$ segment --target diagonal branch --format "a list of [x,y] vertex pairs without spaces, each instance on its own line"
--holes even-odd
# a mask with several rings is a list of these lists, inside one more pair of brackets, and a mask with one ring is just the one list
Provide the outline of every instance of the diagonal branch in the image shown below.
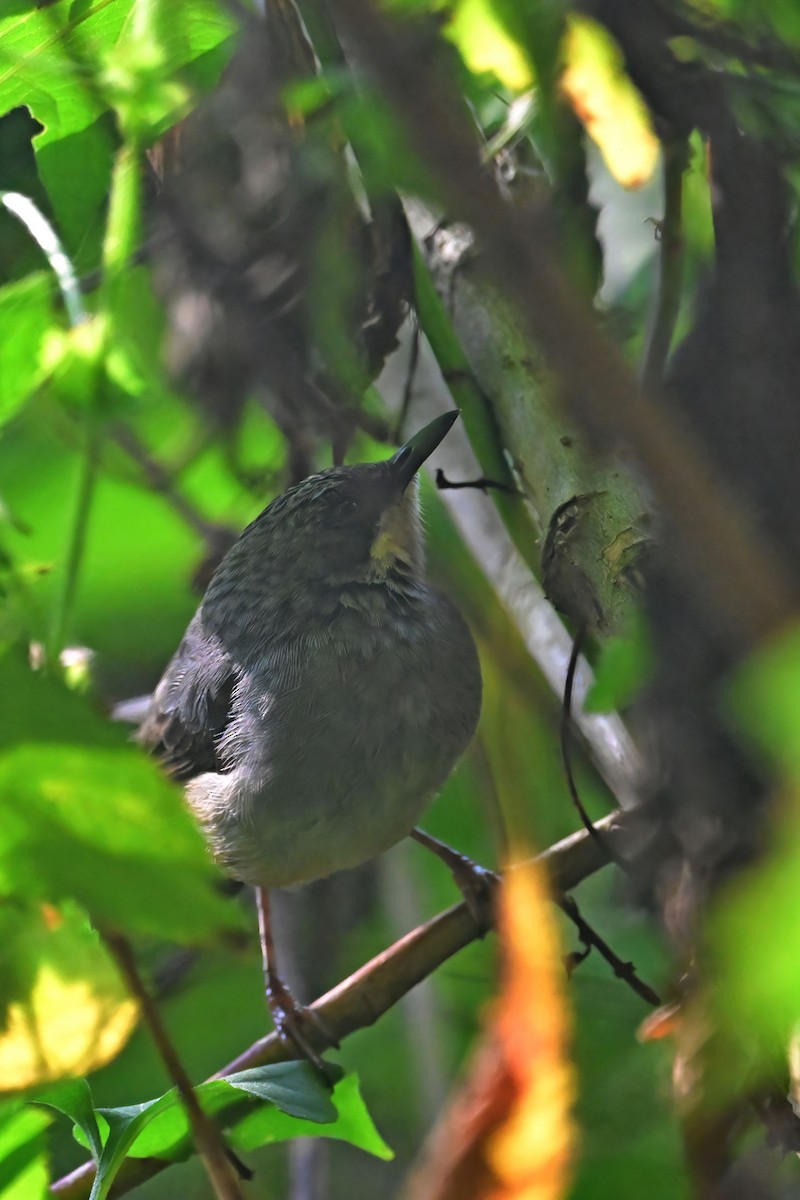
[[[483,934],[466,904],[462,901],[415,929],[317,1000],[312,1007],[328,1031],[338,1040],[374,1023],[406,994],[452,956]],[[607,864],[606,850],[583,830],[555,844],[538,857],[547,865],[555,892],[566,892]],[[292,1050],[274,1033],[259,1040],[219,1071],[215,1077],[292,1058]],[[114,1197],[126,1193],[173,1164],[164,1159],[127,1159],[115,1180]],[[88,1200],[95,1172],[94,1163],[89,1161],[52,1185],[50,1194],[62,1200]],[[605,836],[605,844],[618,849],[622,843],[629,843],[633,834],[631,815],[615,813],[596,823]],[[314,1030],[309,1028],[309,1037],[313,1042]]]
[[686,565],[685,582],[706,604],[715,607],[726,635],[744,645],[756,643],[794,618],[796,597],[782,563],[756,536],[751,518],[739,499],[714,480],[697,445],[673,417],[667,405],[645,395],[618,350],[599,331],[589,307],[574,294],[555,260],[549,230],[533,211],[508,203],[482,162],[473,125],[461,93],[442,56],[437,59],[430,25],[390,19],[368,0],[333,0],[332,9],[350,43],[393,107],[422,162],[439,187],[443,201],[455,216],[467,222],[481,239],[484,267],[516,304],[525,327],[562,383],[564,399],[598,444],[609,450],[625,445],[643,468],[665,521],[670,525]]

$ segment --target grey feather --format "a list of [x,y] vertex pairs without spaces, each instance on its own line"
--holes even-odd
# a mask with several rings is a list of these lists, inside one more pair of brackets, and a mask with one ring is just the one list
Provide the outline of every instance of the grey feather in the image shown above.
[[324,876],[376,855],[409,833],[471,739],[480,711],[481,682],[476,650],[465,622],[448,598],[425,582],[415,487],[401,486],[390,462],[335,469],[316,475],[277,499],[248,528],[223,561],[160,684],[139,737],[187,787],[187,795],[221,865],[244,882],[270,887],[293,884]]

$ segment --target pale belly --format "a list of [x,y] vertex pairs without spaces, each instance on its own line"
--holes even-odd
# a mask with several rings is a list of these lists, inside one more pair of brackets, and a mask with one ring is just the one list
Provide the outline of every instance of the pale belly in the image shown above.
[[356,656],[329,645],[277,676],[250,679],[237,698],[238,715],[226,741],[232,768],[228,773],[200,776],[188,784],[187,797],[206,829],[217,860],[236,877],[257,886],[285,886],[320,878],[376,856],[408,834],[447,777],[472,736],[480,709],[480,676],[472,640],[459,616],[444,638],[439,628],[411,643],[378,647],[372,655]]

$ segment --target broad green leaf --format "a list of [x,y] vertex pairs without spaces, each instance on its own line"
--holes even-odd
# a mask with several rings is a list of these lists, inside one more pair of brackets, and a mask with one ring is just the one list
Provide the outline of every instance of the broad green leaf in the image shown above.
[[193,103],[194,89],[207,87],[215,82],[233,51],[235,26],[226,8],[215,0],[180,0],[170,3],[165,0],[137,0],[118,42],[105,53],[101,84],[107,97],[116,110],[126,139],[135,144],[150,144],[187,114]]
[[532,74],[524,54],[508,34],[497,17],[490,0],[460,0],[454,7],[446,27],[447,35],[458,47],[465,62],[474,73],[491,72],[512,91],[523,91],[532,85]]
[[213,869],[204,843],[177,789],[164,778],[156,764],[134,749],[112,750],[40,743],[19,746],[0,755],[0,894],[18,893],[55,903],[74,897],[96,920],[124,931],[148,933],[181,941],[199,941],[237,923],[234,909],[215,890]]
[[13,704],[5,705],[0,726],[0,752],[21,742],[68,742],[82,745],[123,748],[129,740],[128,729],[106,719],[84,698],[67,689],[60,680],[44,672],[31,670],[26,651],[21,647],[11,647],[0,659],[0,694],[14,699]]
[[23,1106],[15,1101],[0,1106],[0,1200],[45,1200],[49,1195],[49,1177],[44,1133],[50,1123],[50,1116],[40,1110]]
[[[307,1062],[292,1061],[287,1063],[271,1064],[198,1085],[195,1090],[204,1110],[219,1124],[226,1125],[240,1113],[246,1113],[264,1110],[264,1122],[271,1128],[289,1128],[287,1137],[300,1136],[298,1129],[301,1122],[305,1132],[310,1124],[314,1134],[319,1133],[319,1125],[333,1123],[337,1118],[337,1108],[328,1088]],[[190,1130],[186,1115],[174,1092],[175,1097],[175,1105],[161,1110],[138,1138],[130,1152],[137,1157],[184,1157]]]
[[304,1062],[286,1062],[247,1070],[226,1076],[224,1082],[235,1089],[259,1099],[268,1101],[288,1115],[318,1123],[335,1121],[337,1111],[330,1092],[310,1065]]
[[89,1084],[86,1079],[80,1078],[63,1081],[35,1097],[35,1102],[55,1109],[63,1113],[77,1126],[82,1130],[95,1162],[99,1162],[103,1147]]
[[136,1105],[98,1110],[107,1122],[108,1130],[89,1200],[105,1200],[116,1176],[130,1148],[143,1128],[163,1110],[176,1103],[176,1093],[172,1091],[154,1100]]
[[[3,1015],[0,1037],[0,1090],[19,1091],[73,1075],[83,1074],[103,1066],[121,1050],[137,1023],[138,1005],[129,997],[116,968],[85,916],[75,905],[34,907],[8,903],[0,904],[2,979],[0,986]],[[65,1084],[60,1094],[66,1103],[91,1109],[91,1103],[80,1095],[80,1084]]]
[[0,340],[0,425],[14,416],[35,389],[42,377],[41,349],[45,331],[53,319],[52,304],[53,283],[49,275],[43,272],[30,275],[25,279],[0,289],[0,325],[2,329]]
[[332,1100],[337,1114],[335,1120],[321,1126],[310,1121],[297,1119],[271,1109],[260,1108],[244,1116],[231,1130],[231,1143],[242,1151],[252,1150],[260,1146],[301,1136],[320,1136],[345,1141],[377,1157],[387,1160],[393,1158],[393,1152],[378,1132],[360,1094],[358,1078],[355,1074],[348,1074],[335,1085]]
[[[230,1129],[230,1142],[243,1151],[298,1137],[321,1136],[346,1141],[382,1159],[394,1157],[375,1127],[361,1097],[356,1075],[347,1075],[337,1081],[332,1094],[307,1062],[289,1062],[264,1066],[198,1085],[195,1090],[202,1107],[220,1127]],[[134,1140],[126,1139],[125,1153],[135,1157],[160,1157],[174,1161],[186,1158],[191,1152],[190,1125],[175,1088],[163,1097],[135,1109],[98,1110],[101,1132],[106,1121],[111,1128],[127,1130],[131,1114],[136,1123]],[[87,1134],[76,1132],[79,1141],[88,1146]],[[107,1142],[102,1156],[110,1159]],[[114,1173],[120,1164],[115,1159]]]
[[[224,6],[212,0],[174,0],[90,0],[85,5],[59,0],[54,4],[29,7],[0,18],[0,114],[24,105],[44,128],[33,140],[41,178],[50,196],[59,229],[69,252],[88,263],[97,260],[116,138],[111,112],[116,103],[128,125],[138,109],[136,136],[157,137],[185,112],[190,98],[215,82],[233,50],[233,23]],[[151,17],[143,33],[141,13]]]

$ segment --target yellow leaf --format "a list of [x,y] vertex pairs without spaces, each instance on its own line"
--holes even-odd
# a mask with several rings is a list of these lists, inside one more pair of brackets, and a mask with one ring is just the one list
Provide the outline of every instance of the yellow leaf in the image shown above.
[[601,26],[588,18],[573,16],[569,19],[563,50],[565,66],[561,80],[561,87],[587,131],[599,148],[611,174],[626,188],[639,188],[652,177],[659,159],[659,142],[653,131],[646,106],[624,69],[622,55],[617,45]]
[[531,72],[523,54],[517,45],[507,34],[493,12],[489,0],[459,0],[446,27],[448,36],[457,46],[467,66],[475,73],[491,72],[512,91],[523,91],[530,87],[532,82]]
[[15,1091],[42,1085],[66,1076],[87,1074],[108,1062],[123,1047],[135,1027],[138,1015],[138,1004],[129,998],[111,959],[79,910],[62,911],[46,906],[37,912],[29,911],[19,918],[25,924],[16,931],[14,942],[34,968],[24,996],[14,1000],[7,1006],[5,1026],[0,1035],[0,1091]]

